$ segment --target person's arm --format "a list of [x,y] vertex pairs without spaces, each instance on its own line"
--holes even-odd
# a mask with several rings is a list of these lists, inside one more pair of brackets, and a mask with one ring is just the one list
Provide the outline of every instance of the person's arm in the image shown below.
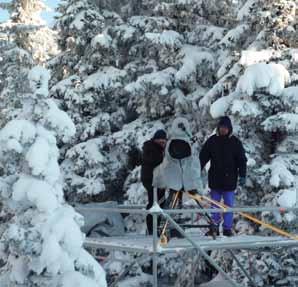
[[247,167],[247,159],[245,154],[245,150],[240,140],[238,142],[237,160],[237,164],[239,176],[242,178],[244,178],[246,177]]
[[151,144],[147,143],[145,143],[143,147],[143,164],[146,165],[157,166],[162,160],[163,156],[161,153],[160,155],[152,148]]
[[199,156],[201,168],[201,170],[203,170],[206,164],[207,164],[211,157],[210,154],[210,139],[208,139],[203,146],[200,152]]

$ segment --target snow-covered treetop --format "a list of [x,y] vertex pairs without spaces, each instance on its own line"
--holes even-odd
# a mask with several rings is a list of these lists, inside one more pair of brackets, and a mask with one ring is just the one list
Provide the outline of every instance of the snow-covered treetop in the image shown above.
[[9,3],[4,3],[2,7],[8,9],[11,18],[6,22],[0,24],[0,31],[5,32],[8,36],[6,41],[30,52],[34,59],[39,63],[43,62],[52,56],[58,53],[58,51],[55,32],[48,28],[45,21],[41,18],[41,12],[46,11],[49,9],[42,0],[13,0]]
[[60,110],[52,99],[48,99],[48,81],[50,77],[49,72],[45,69],[41,67],[36,67],[31,70],[29,74],[29,78],[30,86],[33,92],[33,96],[36,100],[44,98],[44,100],[39,108],[35,108],[34,111],[35,115],[33,116],[40,121],[39,122],[50,129],[54,130],[59,139],[65,142],[69,141],[75,134],[75,127],[73,123],[69,117],[64,111]]
[[28,24],[39,25],[45,25],[45,21],[40,17],[40,13],[45,10],[49,10],[49,9],[42,0],[12,0],[8,3],[0,3],[0,8],[7,10],[9,12],[11,20],[12,21],[16,23]]
[[56,25],[60,35],[60,44],[63,48],[67,48],[67,42],[69,42],[71,38],[74,38],[75,44],[77,46],[86,45],[96,34],[101,33],[104,27],[104,20],[103,16],[99,12],[95,5],[91,3],[87,0],[72,0],[70,1],[63,1],[59,4],[58,11],[62,15]]

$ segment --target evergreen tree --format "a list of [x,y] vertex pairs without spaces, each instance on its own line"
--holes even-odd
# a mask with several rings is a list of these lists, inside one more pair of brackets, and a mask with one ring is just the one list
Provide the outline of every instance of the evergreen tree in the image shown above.
[[26,92],[26,84],[28,72],[33,65],[37,63],[43,63],[58,52],[55,33],[51,29],[46,26],[45,22],[41,19],[40,14],[46,7],[42,1],[38,0],[15,0],[8,2],[0,2],[0,8],[5,9],[9,12],[10,16],[9,20],[0,24],[0,50],[1,54],[0,61],[1,65],[0,72],[0,105],[1,109],[0,124],[1,128],[8,121],[16,116],[19,111],[20,105],[20,97]]
[[75,126],[66,113],[58,109],[54,101],[48,98],[48,88],[49,72],[43,68],[36,66],[29,72],[30,94],[24,95],[22,111],[17,118],[7,123],[0,133],[1,158],[4,166],[4,173],[1,179],[1,200],[10,211],[11,217],[2,228],[0,239],[0,247],[1,258],[4,262],[0,270],[0,280],[1,286],[66,286],[106,286],[104,272],[94,259],[82,248],[84,237],[80,230],[84,219],[70,207],[64,200],[60,170],[58,163],[59,151],[57,147],[57,138],[66,143],[75,133]]

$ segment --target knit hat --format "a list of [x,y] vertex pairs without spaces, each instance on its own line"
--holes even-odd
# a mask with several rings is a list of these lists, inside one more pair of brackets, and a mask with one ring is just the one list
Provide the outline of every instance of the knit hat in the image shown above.
[[153,138],[154,139],[165,139],[166,141],[167,137],[167,132],[166,134],[165,130],[159,129],[161,130],[157,130],[154,135]]
[[228,116],[225,116],[221,117],[218,123],[218,130],[221,127],[225,127],[229,129],[229,133],[232,133],[233,127],[232,128],[232,123],[229,117]]

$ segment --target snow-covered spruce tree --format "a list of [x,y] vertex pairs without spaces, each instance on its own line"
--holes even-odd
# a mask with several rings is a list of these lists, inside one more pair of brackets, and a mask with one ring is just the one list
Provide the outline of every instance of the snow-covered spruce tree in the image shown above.
[[[26,81],[28,72],[33,65],[34,61],[30,53],[22,48],[21,40],[15,41],[19,32],[12,28],[15,26],[11,23],[13,21],[9,21],[5,23],[0,23],[0,33],[1,37],[0,52],[1,52],[0,61],[1,66],[0,71],[0,105],[1,107],[0,128],[16,115],[20,107],[20,95],[24,95],[26,85],[23,84]],[[0,3],[0,7],[5,8],[4,4]],[[17,41],[21,45],[17,46]],[[17,26],[20,30],[21,25]],[[5,5],[9,5],[6,2]]]
[[[195,47],[187,33],[196,27],[198,20],[206,25],[209,21],[199,16],[209,9],[211,15],[225,7],[228,12],[226,3],[218,8],[213,0],[202,8],[195,0],[176,4],[166,3],[159,5],[158,1],[142,1],[139,8],[126,11],[127,3],[119,6],[119,2],[101,1],[98,9],[87,1],[67,1],[59,8],[62,14],[57,26],[61,31],[61,45],[64,52],[50,62],[59,82],[52,87],[51,92],[57,99],[61,100],[61,107],[69,112],[77,127],[77,137],[76,142],[79,146],[66,154],[67,161],[65,162],[69,183],[67,193],[79,192],[88,196],[110,189],[100,184],[96,191],[96,182],[102,183],[102,174],[107,185],[117,178],[122,178],[121,187],[127,175],[127,153],[133,145],[142,143],[133,132],[137,124],[139,130],[144,129],[142,137],[148,138],[151,121],[162,119],[166,122],[176,114],[194,114],[197,99],[213,81],[209,74],[213,73],[215,61],[210,49]],[[83,152],[96,136],[100,152],[108,160],[117,158],[120,164],[115,169],[115,164],[111,164],[111,168],[105,169],[101,162],[96,163]],[[121,133],[128,136],[129,140],[125,138],[119,140],[119,134],[112,134],[122,129],[125,123],[131,123],[130,133]],[[111,156],[109,146],[116,142],[118,147],[112,150],[118,154]],[[122,18],[112,10],[123,12],[127,18]],[[70,65],[66,70],[62,67],[69,63]],[[148,7],[155,8],[151,13]],[[133,123],[139,116],[141,120]],[[78,162],[85,162],[84,167]],[[139,16],[134,13],[144,13]],[[72,43],[70,48],[67,43]]]
[[66,143],[75,133],[75,126],[65,112],[58,109],[54,101],[48,97],[48,90],[49,72],[42,67],[36,66],[30,71],[29,78],[31,94],[24,95],[22,111],[17,118],[7,123],[0,133],[1,158],[4,165],[4,174],[1,178],[1,199],[5,207],[9,209],[12,217],[5,224],[1,231],[0,240],[1,257],[4,262],[0,270],[0,286],[57,286],[106,286],[104,271],[98,264],[82,247],[84,236],[79,229],[83,223],[83,219],[72,207],[65,203],[63,194],[60,170],[58,163],[59,152],[56,139]]
[[[263,206],[273,206],[292,207],[296,204],[297,186],[297,114],[297,93],[297,87],[293,87],[283,88],[286,82],[289,84],[289,73],[281,64],[270,64],[256,64],[248,67],[242,78],[239,80],[237,89],[241,94],[242,99],[236,101],[245,101],[243,105],[239,102],[233,102],[232,107],[242,116],[249,110],[254,111],[258,111],[256,124],[258,128],[263,134],[261,138],[264,142],[264,153],[259,167],[255,164],[256,172],[256,176],[253,180],[259,184],[261,199],[257,204]],[[296,259],[295,253],[295,249],[290,251],[281,249],[277,249],[274,253],[268,252],[261,252],[261,254],[254,254],[250,257],[256,262],[258,267],[255,278],[260,286],[296,286],[297,269],[294,263]],[[274,218],[271,214],[264,212],[262,215],[263,219],[275,224],[291,233],[297,233],[296,215],[292,212],[283,214],[276,213]],[[249,268],[249,264],[245,261],[248,257],[244,257],[242,252],[239,259]],[[239,270],[235,265],[233,268],[234,275],[239,276]],[[253,114],[245,114],[249,118]],[[267,233],[275,234],[266,229]],[[269,270],[268,266],[273,266]]]
[[[52,59],[49,63],[50,68],[55,68],[55,74],[53,80],[56,82],[67,78],[79,72],[81,58],[85,55],[89,45],[94,36],[102,32],[104,25],[104,19],[93,2],[92,1],[84,0],[72,0],[68,1],[60,1],[57,11],[60,15],[55,25],[55,28],[59,35],[58,42],[59,46],[62,51],[58,56]],[[74,103],[75,99],[73,99]]]
[[[297,101],[291,92],[297,91],[297,87],[291,87],[279,90],[280,94],[275,92],[272,85],[271,93],[258,92],[254,91],[250,97],[247,89],[247,94],[242,95],[241,99],[233,101],[232,106],[236,112],[235,116],[245,117],[247,121],[253,121],[263,136],[259,135],[263,140],[264,154],[259,155],[260,161],[258,164],[254,163],[252,169],[256,168],[254,176],[250,175],[254,185],[246,195],[248,200],[242,200],[243,203],[250,202],[255,205],[260,206],[275,206],[290,207],[294,206],[296,202],[297,166],[297,127],[297,113],[294,112],[297,105]],[[240,252],[237,257],[243,265],[253,274],[258,286],[297,286],[296,278],[297,274],[295,248],[290,250],[288,249],[277,248],[272,252],[265,251],[255,252]],[[266,76],[270,75],[270,70],[274,64],[257,64],[248,68],[243,77],[239,82],[247,88],[254,82],[258,91],[260,83],[265,91],[270,89],[266,86]],[[293,234],[297,232],[297,226],[295,216],[292,212],[284,214],[275,214],[275,217],[268,213],[262,213],[263,220],[273,223]],[[232,267],[232,276],[243,284],[247,284],[247,279],[243,277],[239,268],[235,263]],[[252,232],[248,225],[240,220],[236,227],[239,232]],[[256,192],[261,200],[251,199],[251,192]],[[277,72],[275,80],[270,82],[274,84],[279,82],[278,78],[283,76]],[[266,233],[273,236],[277,234],[261,229],[262,233]],[[263,68],[259,65],[263,65],[267,73],[259,73]],[[255,268],[252,269],[249,262],[254,262]],[[280,72],[288,72],[281,66]],[[252,71],[258,71],[256,75],[251,74]],[[272,110],[275,110],[274,115],[270,115]],[[271,76],[275,73],[271,71]],[[255,154],[250,153],[251,157]],[[253,82],[249,81],[254,78]]]
[[14,45],[10,45],[7,41],[2,42],[0,49],[1,53],[0,62],[1,66],[0,71],[0,106],[1,110],[0,121],[0,127],[2,127],[11,119],[17,116],[21,105],[21,95],[27,93],[26,88],[27,86],[23,84],[26,83],[29,69],[34,65],[34,61],[31,55],[26,51]]
[[[283,88],[290,84],[290,76],[295,84],[297,61],[295,59],[295,50],[290,47],[276,45],[273,49],[272,30],[274,26],[274,32],[280,31],[279,36],[287,39],[287,35],[282,33],[284,26],[293,23],[295,12],[292,1],[271,1],[271,7],[270,14],[262,12],[265,8],[270,9],[257,1],[247,1],[238,13],[238,20],[247,21],[246,25],[250,25],[249,30],[255,32],[241,45],[233,45],[234,54],[239,54],[231,57],[235,63],[232,68],[224,63],[218,72],[219,84],[223,78],[228,80],[229,89],[225,91],[223,86],[221,86],[223,93],[209,93],[200,101],[201,107],[218,97],[223,96],[212,104],[210,111],[211,115],[215,118],[226,113],[234,115],[235,130],[245,141],[245,145],[250,158],[249,163],[252,167],[249,173],[254,182],[249,183],[251,189],[250,196],[245,199],[246,203],[259,204],[259,200],[272,189],[260,174],[259,169],[264,163],[269,163],[271,154],[275,152],[277,141],[282,139],[282,135],[277,129],[275,133],[268,133],[264,135],[262,123],[268,118],[280,112],[293,112],[295,109],[289,107],[289,102],[295,103],[295,98],[283,97]],[[274,9],[281,2],[288,6],[283,7],[284,14],[277,13]],[[225,78],[235,69],[239,71],[232,77]],[[239,76],[246,67],[248,69],[238,83]],[[274,38],[277,44],[284,40]],[[257,23],[265,23],[264,27],[256,24]],[[231,40],[227,39],[228,47],[231,43]],[[268,121],[265,129],[269,130]],[[263,64],[252,65],[263,61]],[[273,62],[267,66],[265,62]],[[269,81],[277,80],[274,84]],[[292,26],[289,31],[296,28]],[[290,74],[286,71],[289,69]]]
[[40,14],[41,12],[49,9],[42,0],[13,0],[8,3],[0,3],[0,7],[7,9],[10,15],[10,19],[1,25],[1,31],[7,35],[9,42],[14,41],[17,46],[29,52],[37,63],[45,62],[50,57],[54,56],[58,51],[57,49],[56,36],[55,32],[47,26],[46,22],[42,19]]
[[[200,102],[201,107],[210,107],[210,112],[214,119],[224,114],[232,115],[235,126],[234,130],[243,140],[249,159],[248,186],[239,196],[239,203],[244,205],[267,206],[277,205],[284,206],[293,206],[296,201],[295,183],[297,179],[297,160],[295,152],[297,148],[297,100],[294,95],[296,90],[297,78],[297,59],[295,47],[295,38],[297,34],[295,23],[295,3],[291,1],[243,1],[242,7],[238,13],[238,25],[226,34],[231,36],[221,43],[226,45],[221,48],[229,56],[217,73],[219,89],[207,94]],[[295,260],[292,252],[288,253],[284,250],[277,250],[275,254],[264,252],[251,256],[260,267],[256,269],[254,274],[259,286],[295,286],[296,269],[291,263],[288,269],[284,264],[284,260]],[[295,232],[294,213],[282,215],[275,214],[275,218],[266,213],[262,213],[263,219],[275,223],[291,232]],[[241,25],[245,25],[245,29],[250,32],[249,37],[242,38],[241,42],[232,41],[240,38],[234,33]],[[240,232],[252,232],[251,228],[241,220],[237,224],[236,229]],[[241,276],[238,268],[234,265],[232,273],[243,284],[247,284],[246,280]],[[249,264],[243,251],[239,255],[240,260],[249,270]],[[263,267],[268,266],[274,266],[275,273]]]
[[[104,178],[108,183],[114,181],[109,189],[114,189],[121,193],[116,178],[123,178],[118,182],[122,187],[126,173],[121,175],[128,150],[135,140],[130,140],[133,136],[132,131],[128,138],[120,139],[126,143],[122,150],[110,149],[116,142],[120,147],[119,134],[114,137],[106,136],[121,129],[128,116],[124,109],[126,105],[127,99],[123,98],[123,84],[127,76],[127,72],[116,67],[117,62],[115,46],[107,30],[98,29],[104,25],[108,27],[110,22],[115,25],[124,23],[117,14],[104,10],[98,19],[104,20],[101,26],[97,25],[83,27],[81,35],[94,35],[85,41],[85,45],[76,67],[72,70],[73,76],[68,77],[61,81],[52,88],[52,93],[57,99],[61,99],[62,108],[70,112],[77,127],[77,145],[66,153],[66,160],[63,165],[70,184],[67,193],[76,191],[77,199],[92,196],[108,189],[102,183]],[[95,159],[87,150],[95,150],[104,156]],[[125,26],[114,36],[126,38],[129,34],[125,35]],[[81,15],[87,15],[90,11],[97,13],[93,5]],[[99,195],[101,199],[106,199],[111,193],[104,195]],[[60,59],[67,59],[67,55],[62,54]],[[62,16],[61,24],[66,16]],[[72,195],[69,199],[75,199]],[[67,32],[68,28],[64,28]]]
[[0,24],[0,33],[1,37],[0,50],[1,54],[0,61],[1,66],[0,71],[0,94],[1,110],[0,127],[15,116],[18,112],[20,105],[20,96],[27,92],[25,87],[29,86],[25,84],[28,72],[34,64],[43,62],[58,52],[57,45],[54,32],[46,26],[45,22],[40,18],[40,12],[47,8],[42,1],[33,0],[29,1],[19,0],[9,1],[11,2],[0,3],[0,8],[8,10],[10,17],[8,21]]
[[[120,160],[119,170],[124,167],[127,161],[125,155],[132,144],[142,145],[143,135],[148,138],[150,134],[146,131],[151,124],[150,121],[162,118],[166,121],[175,114],[192,114],[192,99],[195,95],[184,96],[190,91],[194,91],[200,81],[208,85],[208,80],[205,76],[204,70],[212,71],[214,62],[212,56],[207,49],[200,49],[184,43],[183,28],[181,34],[176,32],[179,21],[166,16],[160,16],[161,7],[154,16],[131,16],[126,23],[114,13],[102,9],[101,13],[105,20],[105,30],[93,38],[90,45],[86,45],[85,53],[78,65],[79,72],[55,85],[52,89],[53,94],[58,98],[64,98],[65,107],[73,116],[78,128],[78,141],[85,141],[101,135],[101,140],[110,145],[116,142],[118,147],[112,150],[119,154],[112,157]],[[78,179],[72,189],[74,190],[85,181],[89,187],[89,179],[95,183],[100,181],[99,177],[90,176],[87,171],[94,168],[87,164],[84,169],[80,168],[76,171],[68,165],[67,170],[73,169],[76,173],[68,177],[71,182],[73,178]],[[130,133],[121,133],[129,138],[119,139],[119,133],[105,137],[122,128],[124,123],[131,123]],[[144,130],[142,137],[139,141],[134,130],[137,124],[139,130]],[[71,162],[78,160],[79,152],[72,152],[67,155],[72,155]],[[109,148],[100,151],[107,157],[111,158]],[[104,173],[110,176],[115,174],[115,168]],[[81,154],[82,163],[91,161]],[[178,11],[186,5],[180,5],[173,7]],[[142,119],[132,123],[138,117]],[[191,59],[194,54],[195,64]],[[77,154],[77,160],[72,156]],[[89,144],[85,142],[81,147]],[[86,187],[80,189],[87,191]],[[109,25],[113,19],[113,25]],[[199,92],[205,90],[201,88]],[[191,7],[190,3],[187,8]]]
[[[92,197],[99,195],[101,200],[106,200],[108,197],[102,193],[106,189],[103,179],[112,176],[116,181],[117,173],[108,169],[109,163],[113,164],[114,159],[106,159],[104,154],[108,153],[110,144],[105,137],[97,138],[105,134],[110,134],[112,130],[119,130],[119,125],[123,126],[123,111],[117,102],[122,100],[118,95],[125,73],[114,67],[113,49],[110,45],[111,40],[104,29],[108,22],[116,22],[118,15],[105,11],[100,11],[91,1],[64,1],[59,8],[61,16],[58,20],[57,27],[61,36],[59,42],[63,52],[51,61],[49,65],[53,70],[56,76],[54,80],[55,85],[51,89],[52,95],[61,102],[61,108],[68,111],[76,125],[77,132],[75,140],[75,146],[66,152],[63,168],[68,184],[65,191],[70,200],[88,200]],[[96,158],[92,152],[97,152]],[[114,104],[112,98],[116,100]]]

